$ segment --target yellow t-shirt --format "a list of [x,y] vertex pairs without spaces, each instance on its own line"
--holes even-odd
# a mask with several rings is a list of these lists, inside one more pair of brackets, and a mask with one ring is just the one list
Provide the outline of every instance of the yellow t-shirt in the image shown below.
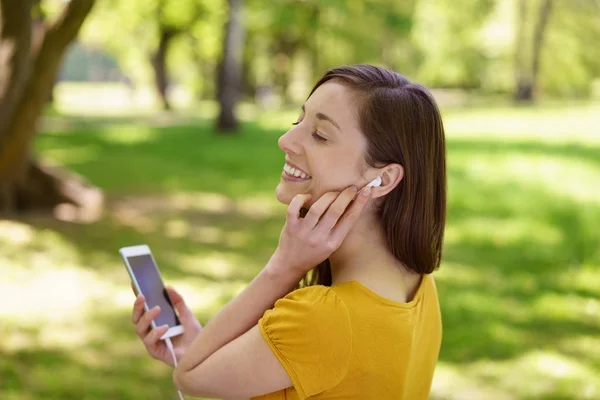
[[410,303],[400,303],[382,297],[355,281],[347,282],[330,287],[314,286],[296,290],[276,302],[273,309],[266,311],[258,324],[264,338],[289,375],[294,387],[255,398],[261,400],[336,399],[419,400],[428,398],[435,366],[441,345],[441,315],[435,284],[432,275],[424,275],[414,298]]

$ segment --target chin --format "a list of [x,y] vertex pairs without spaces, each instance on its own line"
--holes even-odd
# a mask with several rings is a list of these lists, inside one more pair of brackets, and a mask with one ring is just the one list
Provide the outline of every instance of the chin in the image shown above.
[[[294,197],[300,194],[310,193],[310,186],[308,185],[288,182],[282,179],[277,186],[275,190],[276,197],[279,202],[286,205],[290,204]],[[315,199],[310,199],[305,205],[305,207],[310,207]]]
[[297,193],[292,193],[285,187],[285,183],[284,182],[280,182],[276,188],[275,191],[276,197],[279,202],[286,205],[289,205],[292,200]]

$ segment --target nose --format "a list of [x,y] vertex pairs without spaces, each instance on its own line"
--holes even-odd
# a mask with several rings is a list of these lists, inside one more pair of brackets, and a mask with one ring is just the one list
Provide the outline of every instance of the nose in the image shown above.
[[296,126],[290,130],[281,136],[278,140],[278,144],[281,149],[286,153],[292,155],[297,155],[302,153],[302,146],[300,142],[299,131]]

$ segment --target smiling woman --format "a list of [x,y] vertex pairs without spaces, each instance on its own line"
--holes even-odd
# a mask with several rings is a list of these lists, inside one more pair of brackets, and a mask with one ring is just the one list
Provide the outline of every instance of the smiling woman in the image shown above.
[[[366,64],[332,69],[315,85],[292,128],[277,141],[285,155],[282,175],[275,191],[277,199],[289,207],[278,245],[268,263],[247,287],[203,328],[175,290],[169,292],[186,332],[173,340],[179,362],[174,372],[174,382],[185,393],[202,397],[278,399],[427,399],[441,344],[441,315],[433,274],[440,264],[446,213],[446,170],[444,130],[437,105],[427,90],[394,72]],[[161,337],[169,327],[150,328],[150,322],[161,312],[157,308],[144,313],[143,297],[137,297],[132,320],[150,355],[172,366],[172,360]],[[367,185],[379,176],[380,186]]]

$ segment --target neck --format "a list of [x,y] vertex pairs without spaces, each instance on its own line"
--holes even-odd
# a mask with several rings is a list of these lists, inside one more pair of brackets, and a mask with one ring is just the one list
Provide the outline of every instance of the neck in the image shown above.
[[330,257],[332,276],[332,284],[340,283],[353,280],[366,284],[389,280],[397,282],[402,279],[404,269],[390,251],[383,229],[373,212],[363,214],[356,224],[348,234],[339,248]]

